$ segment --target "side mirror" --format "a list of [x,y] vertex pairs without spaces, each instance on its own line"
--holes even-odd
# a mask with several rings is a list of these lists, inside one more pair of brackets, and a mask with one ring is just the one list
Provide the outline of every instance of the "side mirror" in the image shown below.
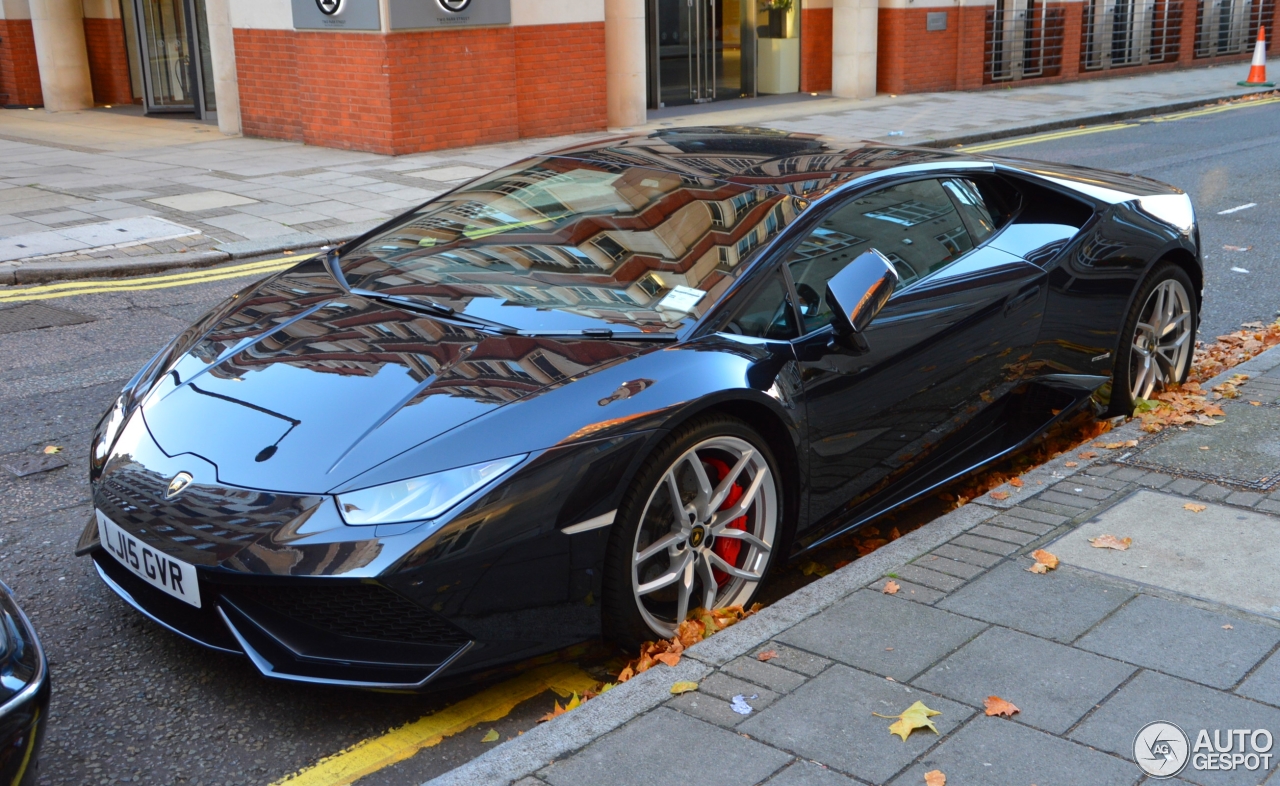
[[882,254],[873,248],[857,257],[828,281],[825,298],[833,311],[832,327],[836,339],[862,348],[863,343],[861,334],[880,311],[893,293],[899,281],[899,277],[891,262]]

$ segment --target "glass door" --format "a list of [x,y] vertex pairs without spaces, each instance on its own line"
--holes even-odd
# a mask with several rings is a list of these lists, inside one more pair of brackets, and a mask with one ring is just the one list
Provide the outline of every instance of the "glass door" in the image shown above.
[[216,108],[212,82],[207,28],[203,0],[133,0],[135,17],[137,24],[145,109],[147,113],[193,113],[199,118],[211,117]]
[[755,0],[648,0],[649,62],[649,103],[652,108],[700,103],[755,95]]

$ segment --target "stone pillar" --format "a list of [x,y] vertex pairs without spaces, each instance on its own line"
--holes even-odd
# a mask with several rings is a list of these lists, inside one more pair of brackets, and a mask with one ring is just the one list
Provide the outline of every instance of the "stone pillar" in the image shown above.
[[85,36],[82,0],[30,0],[29,4],[44,107],[48,111],[64,111],[91,108],[94,104]]
[[610,127],[631,127],[645,124],[647,120],[645,27],[645,0],[605,0],[605,44],[607,111],[607,122]]
[[230,0],[206,0],[205,4],[218,123],[221,133],[235,136],[241,133],[240,109],[233,32],[230,16]]
[[878,17],[879,11],[878,0],[833,0],[832,38],[832,92],[837,97],[870,98],[876,94],[877,74]]

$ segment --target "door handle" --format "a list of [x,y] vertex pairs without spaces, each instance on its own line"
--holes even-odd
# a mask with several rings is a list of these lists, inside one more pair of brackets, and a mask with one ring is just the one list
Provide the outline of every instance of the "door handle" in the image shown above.
[[1040,293],[1041,287],[1039,284],[1024,290],[1009,300],[1004,309],[1004,314],[1007,316],[1024,304],[1034,299]]

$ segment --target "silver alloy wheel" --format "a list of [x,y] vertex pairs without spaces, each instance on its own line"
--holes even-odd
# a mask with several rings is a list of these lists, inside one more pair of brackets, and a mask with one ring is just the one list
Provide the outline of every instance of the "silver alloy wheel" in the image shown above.
[[659,636],[670,637],[692,608],[711,609],[740,604],[750,597],[763,576],[775,539],[778,517],[777,490],[766,458],[751,444],[737,437],[719,436],[698,443],[675,460],[651,492],[640,521],[632,551],[632,587],[636,604],[647,625]]
[[1193,328],[1190,298],[1182,283],[1175,279],[1168,279],[1160,283],[1150,294],[1137,322],[1131,344],[1129,380],[1131,399],[1148,398],[1153,392],[1178,382],[1191,356]]

